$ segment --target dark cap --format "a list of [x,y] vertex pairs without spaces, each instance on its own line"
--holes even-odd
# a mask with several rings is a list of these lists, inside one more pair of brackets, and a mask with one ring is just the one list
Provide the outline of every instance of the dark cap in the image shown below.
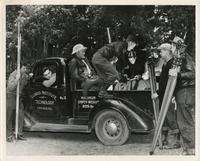
[[131,41],[135,42],[136,41],[136,37],[134,35],[130,34],[130,36],[129,34],[126,40],[126,42]]
[[31,68],[32,66],[32,65],[31,61],[27,60],[21,60],[20,65],[20,67],[25,66],[27,68]]

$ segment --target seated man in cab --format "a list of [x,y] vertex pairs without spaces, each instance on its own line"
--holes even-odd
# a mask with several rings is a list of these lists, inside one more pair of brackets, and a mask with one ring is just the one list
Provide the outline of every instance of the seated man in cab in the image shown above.
[[89,90],[92,86],[95,88],[94,84],[95,85],[97,85],[98,84],[100,80],[98,76],[96,75],[95,74],[94,70],[90,64],[88,59],[85,57],[85,53],[87,49],[87,47],[86,47],[81,44],[78,44],[74,46],[72,52],[73,58],[70,62],[69,65],[69,69],[72,81],[76,83],[76,85],[79,81],[82,89],[83,87],[84,91],[84,95],[87,95],[87,90]]
[[46,66],[43,70],[43,80],[42,84],[46,87],[48,88],[52,86],[53,86],[56,81],[56,73],[55,72],[53,73],[51,69],[47,67]]

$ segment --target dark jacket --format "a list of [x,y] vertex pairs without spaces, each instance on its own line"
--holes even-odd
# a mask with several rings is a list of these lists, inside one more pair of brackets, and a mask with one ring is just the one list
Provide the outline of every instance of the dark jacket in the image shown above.
[[182,59],[182,63],[180,73],[178,75],[177,85],[176,87],[177,89],[187,87],[191,87],[195,85],[195,63],[193,59],[188,53],[184,53],[184,57]]
[[[69,65],[69,69],[71,76],[72,79],[74,79],[78,80],[83,81],[87,79],[94,74],[94,71],[89,62],[87,58],[81,59],[80,59],[76,57],[75,57],[70,61]],[[85,74],[86,66],[82,60],[84,60],[87,64],[91,71],[91,75],[87,75]]]
[[117,62],[117,70],[121,72],[122,73],[127,74],[129,78],[133,78],[137,75],[142,75],[145,71],[145,64],[147,60],[147,55],[146,51],[142,51],[141,49],[135,48],[134,50],[136,53],[136,59],[135,64],[131,64],[128,59],[128,54],[125,54],[125,58],[124,56],[125,61],[122,61],[122,59],[118,59],[120,60]]
[[[193,87],[195,84],[195,68],[194,61],[191,56],[186,53],[185,54],[184,58],[182,58],[182,62],[181,69],[178,75],[176,89],[174,90],[177,90],[181,88],[189,87]],[[162,70],[160,77],[159,84],[159,90],[157,92],[159,96],[159,97],[162,101],[167,84],[168,79],[169,69],[171,69],[173,64],[174,59],[173,58],[169,60],[166,65],[163,65]]]
[[126,42],[116,41],[118,42],[114,42],[106,45],[99,49],[97,52],[98,53],[102,55],[102,57],[106,58],[108,60],[112,59],[114,57],[120,57],[118,56],[122,55],[124,49],[127,49],[128,44]]
[[169,60],[166,64],[167,65],[163,65],[161,74],[160,75],[159,84],[159,88],[157,92],[159,96],[160,101],[161,103],[164,95],[168,80],[169,74],[169,69],[173,68],[172,67],[173,61],[174,59],[173,58]]
[[120,61],[119,55],[123,55],[124,51],[126,51],[127,47],[128,44],[125,42],[118,41],[106,45],[101,48],[93,55],[92,62],[94,67],[96,71],[98,76],[103,80],[104,80],[104,83],[109,84],[113,84],[115,80],[119,80],[120,78],[120,76],[114,65],[110,63],[111,59],[112,61],[114,57],[118,57]]

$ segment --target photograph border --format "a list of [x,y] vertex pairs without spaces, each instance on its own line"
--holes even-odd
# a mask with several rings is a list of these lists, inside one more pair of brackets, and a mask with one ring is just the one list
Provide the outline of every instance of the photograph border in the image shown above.
[[[0,71],[1,78],[0,89],[0,148],[0,161],[8,160],[9,161],[15,160],[24,161],[31,160],[29,161],[49,160],[47,161],[56,160],[60,161],[63,160],[71,160],[75,161],[86,160],[88,161],[96,159],[103,161],[104,160],[115,161],[128,160],[126,161],[133,160],[138,160],[136,161],[145,160],[167,160],[171,159],[179,161],[183,161],[190,160],[199,161],[200,159],[200,100],[199,102],[200,90],[199,86],[200,80],[199,81],[200,75],[200,55],[196,54],[200,51],[198,42],[200,42],[200,18],[199,20],[200,14],[200,3],[194,0],[189,1],[183,0],[170,0],[166,1],[162,0],[157,1],[153,0],[135,0],[133,3],[133,0],[128,0],[124,1],[120,0],[116,1],[113,0],[109,2],[105,0],[100,0],[102,1],[96,0],[91,1],[89,0],[70,0],[66,1],[62,0],[45,0],[45,2],[41,2],[40,0],[30,0],[25,2],[24,0],[2,0],[0,3],[1,12],[0,14],[1,20],[0,25],[1,23],[0,29],[1,41],[0,45],[1,49],[0,64],[1,62]],[[6,5],[45,5],[43,4],[60,5],[68,5],[72,4],[83,5],[114,5],[112,4],[121,5],[196,5],[196,14],[195,18],[196,26],[195,38],[196,48],[195,53],[196,57],[196,105],[195,103],[196,113],[196,156],[160,156],[156,155],[150,156],[148,154],[140,156],[122,156],[112,155],[114,156],[109,155],[101,156],[97,155],[93,156],[86,156],[82,155],[74,156],[70,155],[64,156],[32,156],[34,155],[28,156],[6,156],[6,140],[5,131],[6,123],[5,119],[6,91],[6,67],[6,22],[5,17],[6,13],[5,9]]]

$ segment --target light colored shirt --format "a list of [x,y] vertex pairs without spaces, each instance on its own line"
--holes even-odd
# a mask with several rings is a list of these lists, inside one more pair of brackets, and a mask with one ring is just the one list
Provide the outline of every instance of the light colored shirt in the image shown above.
[[50,79],[46,80],[43,81],[43,84],[44,86],[49,88],[50,87],[55,83],[56,79],[56,73],[53,73]]
[[[18,82],[17,78],[16,80],[17,71],[16,70],[12,72],[9,77],[7,83],[7,93],[9,93],[16,94],[16,90]],[[20,83],[19,88],[19,94],[21,95],[24,88],[28,81],[28,75],[25,73],[21,73],[20,80],[19,78]]]
[[85,65],[87,70],[87,73],[84,73],[88,76],[91,76],[92,72],[88,65],[85,61],[85,60],[82,59],[82,61]]

